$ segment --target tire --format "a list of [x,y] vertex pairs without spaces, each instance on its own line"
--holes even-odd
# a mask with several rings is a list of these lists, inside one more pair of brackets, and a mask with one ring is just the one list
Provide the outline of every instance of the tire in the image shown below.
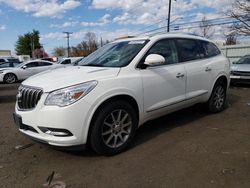
[[138,126],[138,120],[135,109],[128,103],[124,101],[120,100],[116,100],[108,103],[100,109],[94,117],[93,125],[90,134],[90,145],[93,150],[98,154],[110,156],[111,155],[117,154],[123,151],[128,147],[132,140],[135,134],[136,130]]
[[10,84],[15,83],[17,80],[17,78],[15,74],[11,73],[7,73],[4,77],[4,79],[3,79],[5,83]]
[[207,103],[206,102],[206,107],[208,111],[212,113],[216,113],[220,112],[225,109],[226,97],[227,87],[225,83],[224,82],[219,80],[215,84],[210,97]]

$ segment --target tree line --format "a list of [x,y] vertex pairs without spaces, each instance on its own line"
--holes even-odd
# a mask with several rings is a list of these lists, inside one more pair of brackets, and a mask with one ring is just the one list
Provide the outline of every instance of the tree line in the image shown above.
[[[107,39],[105,42],[100,42],[99,44],[96,34],[92,32],[87,32],[89,33],[86,33],[81,42],[75,46],[71,46],[69,50],[69,56],[74,57],[84,56],[85,57],[87,56],[96,50],[97,50],[98,47],[103,45],[109,42]],[[66,55],[67,48],[66,50],[66,48],[61,46],[62,47],[58,47],[54,48],[53,53],[54,56],[58,57],[62,57]]]

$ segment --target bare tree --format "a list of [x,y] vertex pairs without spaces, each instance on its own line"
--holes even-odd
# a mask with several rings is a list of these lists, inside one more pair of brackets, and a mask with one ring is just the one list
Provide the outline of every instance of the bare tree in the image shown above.
[[89,32],[85,34],[84,39],[83,41],[76,46],[75,47],[71,47],[71,50],[70,55],[73,56],[87,56],[96,50],[97,50],[98,45],[97,38],[95,34],[96,33]]
[[95,51],[96,49],[97,51],[97,45],[98,47],[97,42],[97,38],[95,34],[96,33],[90,32],[89,32],[85,34],[85,40],[87,44],[88,48],[88,52],[89,54]]
[[67,50],[63,47],[56,47],[55,49],[54,47],[53,54],[54,56],[58,57],[62,57],[66,55],[65,51]]
[[235,0],[235,2],[234,2],[231,10],[229,14],[231,15],[231,17],[236,19],[240,22],[238,24],[234,24],[232,27],[232,30],[236,31],[239,35],[243,35],[248,36],[250,35],[250,0]]
[[201,21],[199,26],[200,28],[200,32],[201,36],[205,37],[206,38],[212,38],[214,34],[214,30],[212,26],[210,21],[208,20],[207,20],[206,16],[203,16],[202,20]]
[[233,45],[237,44],[237,36],[235,32],[232,32],[230,33],[226,35],[225,34],[226,40],[224,44],[225,45]]

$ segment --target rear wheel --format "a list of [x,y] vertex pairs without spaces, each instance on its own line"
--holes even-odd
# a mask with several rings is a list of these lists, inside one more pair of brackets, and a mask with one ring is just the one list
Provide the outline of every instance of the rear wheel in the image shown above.
[[209,100],[208,101],[206,105],[209,112],[216,113],[222,111],[224,109],[226,100],[226,89],[227,91],[226,84],[222,81],[217,81],[214,87]]
[[93,125],[90,136],[90,142],[92,149],[96,152],[100,154],[107,155],[113,155],[118,153],[124,150],[128,147],[134,136],[136,131],[138,122],[137,118],[136,113],[132,106],[124,101],[118,100],[107,104],[102,108],[99,111],[95,117],[96,118],[93,123]]
[[9,84],[14,83],[18,80],[17,79],[15,75],[16,74],[11,73],[7,73],[4,77],[4,82]]

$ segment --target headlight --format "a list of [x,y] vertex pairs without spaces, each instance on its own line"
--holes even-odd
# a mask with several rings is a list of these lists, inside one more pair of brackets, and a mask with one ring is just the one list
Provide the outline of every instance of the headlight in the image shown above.
[[94,89],[98,82],[96,81],[90,81],[88,82],[87,82],[73,86],[72,86],[54,91],[50,93],[47,97],[45,101],[45,105],[52,105],[61,106],[59,107],[67,106],[77,101],[86,95],[93,89]]

